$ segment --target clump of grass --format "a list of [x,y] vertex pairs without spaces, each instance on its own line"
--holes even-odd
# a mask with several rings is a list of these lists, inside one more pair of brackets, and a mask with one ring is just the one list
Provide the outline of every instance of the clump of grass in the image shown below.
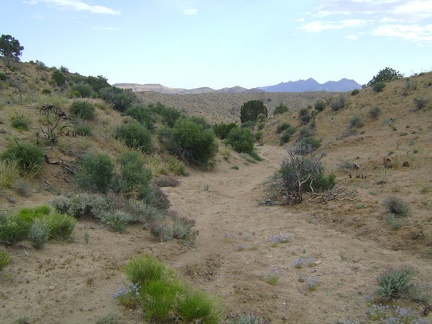
[[409,205],[402,199],[398,197],[394,196],[388,196],[383,202],[383,203],[387,210],[397,218],[400,217],[405,217],[408,215],[409,211]]
[[280,277],[284,275],[284,273],[283,269],[275,267],[276,268],[272,268],[269,272],[265,277],[265,278],[267,282],[268,283],[274,286],[276,286],[279,281]]
[[377,321],[386,318],[389,312],[389,306],[387,305],[385,306],[381,304],[378,305],[372,304],[370,308],[369,308],[367,312],[368,318],[372,321]]
[[117,319],[116,315],[112,314],[107,314],[109,315],[102,316],[97,319],[96,324],[117,324],[120,322]]
[[1,250],[0,253],[0,271],[1,271],[8,265],[10,261],[10,257],[8,252],[5,250]]
[[179,316],[186,322],[193,323],[221,323],[223,318],[223,309],[221,304],[211,296],[201,291],[195,290],[181,282],[173,270],[163,265],[161,262],[150,256],[132,259],[123,269],[127,278],[133,283],[128,286],[120,288],[113,296],[123,305],[132,308],[140,305],[147,320],[159,322],[165,322],[170,321]]
[[172,176],[168,175],[161,175],[163,176],[156,177],[153,181],[153,183],[159,187],[176,187],[180,185],[180,180]]
[[411,279],[413,278],[416,272],[412,267],[405,266],[400,268],[390,268],[381,274],[377,279],[378,288],[376,289],[375,294],[387,300],[400,298],[403,294],[408,292],[412,287]]
[[303,266],[305,265],[305,260],[303,259],[297,259],[299,260],[295,260],[293,263],[293,265],[296,269],[300,269],[304,267]]
[[6,188],[11,187],[14,182],[19,176],[21,172],[19,167],[17,163],[15,161],[11,160],[0,160],[0,186],[2,186]]
[[30,125],[30,121],[26,118],[24,116],[20,116],[16,115],[18,116],[13,116],[11,119],[11,126],[21,131],[28,130]]

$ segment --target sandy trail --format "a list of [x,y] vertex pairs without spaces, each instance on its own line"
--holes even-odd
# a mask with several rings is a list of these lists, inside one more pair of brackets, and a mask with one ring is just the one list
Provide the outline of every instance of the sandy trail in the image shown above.
[[[219,161],[215,170],[209,172],[191,171],[190,176],[182,178],[180,187],[163,189],[169,196],[175,211],[196,220],[196,227],[199,231],[195,247],[187,248],[176,242],[156,243],[150,234],[139,226],[131,226],[125,234],[111,233],[96,223],[81,221],[77,224],[74,243],[51,242],[43,250],[35,251],[25,243],[12,249],[12,263],[0,274],[2,323],[11,323],[23,316],[28,316],[32,323],[94,323],[98,317],[111,313],[117,315],[120,323],[143,323],[140,310],[129,311],[118,305],[110,296],[125,281],[120,267],[135,256],[149,254],[156,256],[179,271],[185,279],[196,287],[207,291],[223,300],[229,312],[255,312],[276,323],[333,323],[349,319],[368,322],[366,313],[368,306],[367,298],[375,289],[375,278],[388,266],[411,265],[418,269],[417,282],[432,282],[432,265],[430,261],[403,252],[386,250],[374,242],[359,239],[351,235],[338,232],[325,226],[318,217],[310,223],[306,215],[322,207],[313,203],[305,204],[302,210],[281,206],[258,206],[258,202],[263,200],[263,183],[278,167],[285,154],[283,148],[264,145],[258,148],[260,154],[265,160],[258,163],[249,163],[241,157],[233,155],[228,161]],[[293,236],[289,243],[273,245],[267,238],[280,234]],[[275,267],[282,274],[277,285],[270,285],[265,278]],[[292,263],[302,258],[307,261],[313,258],[317,261],[314,267],[295,268]],[[309,291],[306,285],[308,279],[320,282],[315,291]],[[90,232],[90,243],[86,244],[83,238],[85,232]],[[332,210],[331,202],[326,208]]]

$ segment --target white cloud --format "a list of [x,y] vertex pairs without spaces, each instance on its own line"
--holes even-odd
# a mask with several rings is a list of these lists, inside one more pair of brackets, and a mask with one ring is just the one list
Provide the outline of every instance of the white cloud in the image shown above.
[[31,0],[29,1],[25,1],[25,3],[34,4],[42,3],[46,3],[50,5],[57,6],[63,9],[70,9],[78,11],[87,11],[96,14],[104,14],[117,15],[121,14],[120,11],[115,10],[104,6],[94,5],[90,5],[84,2],[77,0]]
[[432,45],[432,25],[421,26],[419,25],[404,25],[400,24],[396,25],[385,25],[377,27],[376,29],[372,31],[372,35],[376,36],[396,38],[401,38],[405,40],[411,41],[419,45],[427,44],[428,45]]
[[191,9],[186,9],[183,11],[185,15],[195,15],[199,12],[198,11],[197,9],[189,8]]
[[339,22],[326,22],[316,21],[308,23],[296,29],[299,29],[308,32],[319,32],[325,30],[338,30],[351,27],[355,27],[363,25],[367,23],[367,21],[365,20],[357,19],[354,19],[350,20],[343,20]]

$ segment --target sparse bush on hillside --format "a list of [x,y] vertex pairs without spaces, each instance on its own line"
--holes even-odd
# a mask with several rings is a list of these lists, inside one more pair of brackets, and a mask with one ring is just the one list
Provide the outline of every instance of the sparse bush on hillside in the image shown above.
[[313,136],[314,132],[313,128],[309,127],[304,127],[300,129],[299,134],[297,140],[297,144],[301,147],[307,147],[311,149],[311,151],[315,151],[316,150],[320,147],[321,143],[321,141]]
[[237,124],[233,122],[229,123],[214,124],[213,129],[214,131],[216,136],[221,139],[226,139],[229,133],[233,128],[237,127]]
[[92,129],[87,123],[81,122],[75,126],[75,133],[80,136],[91,136],[92,134]]
[[136,102],[136,97],[133,92],[110,86],[102,88],[99,92],[100,97],[105,101],[113,106],[117,110],[121,112],[125,111],[128,108],[132,105],[135,100]]
[[377,120],[378,118],[381,114],[381,108],[377,106],[372,107],[369,111],[369,116],[373,119]]
[[361,117],[356,115],[354,116],[352,116],[349,122],[349,128],[352,132],[353,131],[364,126],[363,121]]
[[415,111],[416,110],[421,110],[425,109],[429,101],[429,99],[419,98],[414,98]]
[[181,118],[176,121],[174,128],[166,134],[167,138],[168,150],[173,154],[181,158],[181,159],[194,165],[208,167],[210,160],[214,156],[217,151],[218,147],[213,130],[209,129],[204,129],[202,125],[200,125],[189,119]]
[[333,111],[338,111],[344,108],[345,107],[345,103],[346,101],[345,96],[342,95],[337,98],[333,98],[331,102],[331,107]]
[[138,149],[143,152],[149,153],[153,151],[153,146],[150,131],[144,126],[135,121],[118,126],[114,133],[114,137],[119,140],[123,142],[127,146],[131,148]]
[[358,89],[354,89],[351,93],[352,96],[354,96],[360,93],[360,90]]
[[55,85],[61,87],[65,85],[66,83],[66,78],[64,74],[60,71],[58,70],[56,70],[52,73],[51,78]]
[[108,82],[108,79],[100,75],[96,77],[92,76],[89,76],[85,78],[85,83],[90,85],[92,88],[94,92],[99,94],[100,90],[107,87],[111,87],[110,86]]
[[285,113],[289,111],[288,107],[285,104],[281,103],[275,108],[274,113],[275,117],[276,115]]
[[80,82],[80,83],[73,85],[70,91],[70,92],[69,96],[73,98],[92,98],[93,96],[93,88],[87,83]]
[[373,84],[372,88],[374,92],[378,92],[376,93],[382,92],[386,85],[384,82],[378,82],[374,84]]
[[226,144],[230,145],[236,152],[242,153],[242,152],[246,153],[250,153],[254,150],[254,146],[255,138],[252,131],[248,128],[234,127],[236,128],[232,128],[228,135],[226,140]]
[[252,101],[245,102],[241,107],[240,119],[242,124],[249,121],[255,123],[258,121],[262,121],[266,119],[268,115],[268,112],[266,107],[262,101],[260,100],[250,100]]
[[110,187],[111,183],[114,176],[114,165],[110,157],[107,155],[99,153],[89,153],[84,157],[80,163],[79,170],[76,176],[76,181],[80,189],[92,192],[101,193],[107,193]]
[[391,68],[387,67],[386,68],[379,71],[378,74],[373,77],[367,84],[367,86],[372,86],[378,83],[383,83],[392,81],[397,80],[403,78],[403,75],[397,71]]
[[322,100],[319,100],[315,103],[314,108],[317,112],[320,112],[324,110],[326,106],[326,102]]
[[132,117],[148,129],[153,130],[155,119],[151,110],[147,107],[143,105],[135,104],[137,105],[133,105],[127,109],[124,113],[124,115]]
[[95,108],[90,102],[86,101],[74,101],[70,107],[69,109],[72,116],[76,117],[83,120],[92,120],[95,116]]
[[12,163],[16,163],[19,168],[22,175],[39,172],[43,162],[44,157],[44,153],[42,148],[31,143],[27,142],[16,142],[15,144],[7,148],[0,156],[1,159]]
[[44,223],[39,221],[35,221],[32,225],[30,229],[28,234],[28,238],[32,246],[36,249],[42,249],[49,239],[49,232],[47,224]]
[[383,202],[384,205],[388,211],[389,212],[397,217],[405,217],[408,215],[409,211],[409,205],[402,199],[398,197],[392,196],[388,196]]

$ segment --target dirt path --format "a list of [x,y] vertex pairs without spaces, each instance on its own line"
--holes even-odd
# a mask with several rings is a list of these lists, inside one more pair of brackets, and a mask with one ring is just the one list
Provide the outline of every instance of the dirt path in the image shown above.
[[[12,323],[20,317],[28,316],[32,323],[94,323],[98,317],[111,313],[118,316],[120,323],[143,323],[139,309],[131,312],[118,305],[110,296],[125,281],[120,267],[136,255],[152,254],[179,270],[187,281],[223,299],[229,312],[255,312],[276,323],[333,323],[349,319],[368,322],[366,314],[368,308],[367,297],[375,290],[375,278],[388,266],[413,265],[419,272],[417,278],[420,283],[432,282],[432,262],[408,254],[383,249],[373,242],[360,240],[348,234],[343,234],[327,228],[311,216],[307,206],[300,212],[281,206],[262,207],[257,205],[262,199],[262,184],[278,167],[285,152],[280,147],[261,146],[258,153],[266,160],[255,164],[246,162],[242,157],[232,156],[228,162],[220,161],[212,172],[192,171],[190,176],[183,178],[180,187],[164,189],[172,202],[173,208],[182,215],[195,219],[199,234],[194,248],[189,249],[176,242],[156,243],[149,234],[138,226],[129,228],[127,234],[117,234],[109,232],[98,224],[89,222],[78,222],[73,243],[50,243],[42,250],[36,251],[24,243],[11,250],[12,262],[0,275],[1,323]],[[274,244],[267,239],[279,234],[292,236],[288,243]],[[282,275],[276,285],[269,284],[265,277],[275,269]],[[292,263],[300,259],[314,264],[297,269]],[[320,283],[313,292],[306,287],[309,279]],[[90,241],[87,245],[83,238],[85,232],[90,233]]]

